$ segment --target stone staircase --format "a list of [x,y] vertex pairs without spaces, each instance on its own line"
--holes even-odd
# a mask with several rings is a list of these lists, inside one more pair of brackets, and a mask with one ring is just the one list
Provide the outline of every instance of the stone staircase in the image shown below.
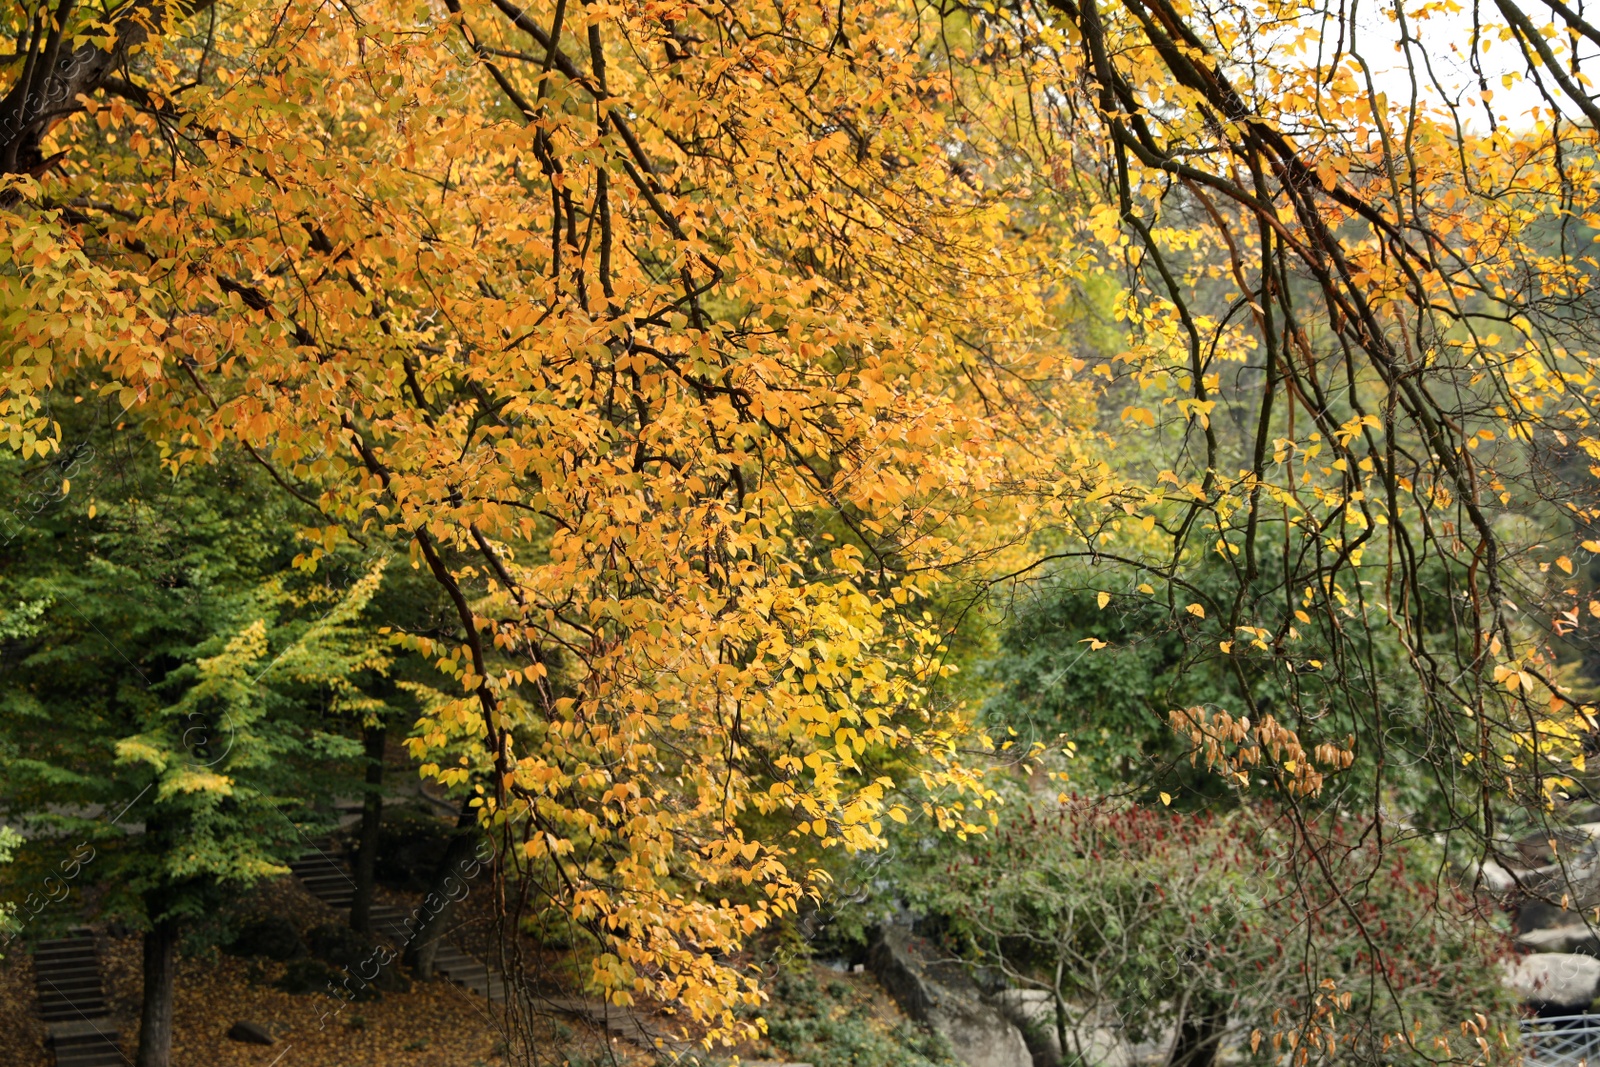
[[111,1067],[128,1062],[118,1043],[120,1034],[110,1025],[96,942],[90,930],[79,928],[65,938],[45,940],[36,945],[33,961],[40,1016],[47,1025],[48,1039],[58,1067]]
[[352,904],[355,887],[354,879],[344,864],[334,857],[331,844],[322,842],[289,863],[291,871],[312,895],[337,910],[348,910]]
[[[347,912],[353,900],[355,884],[353,876],[343,862],[336,858],[330,844],[320,843],[290,864],[291,870],[313,896],[334,908]],[[507,983],[498,969],[473,957],[445,938],[436,949],[435,969],[448,980],[495,1003],[504,1003],[507,993]],[[398,946],[405,946],[412,937],[411,913],[392,906],[375,905],[370,913],[373,932],[390,940]]]
[[[647,1049],[685,1054],[695,1049],[694,1043],[682,1042],[662,1032],[632,1010],[579,998],[534,998],[534,1011],[575,1017],[614,1036]],[[321,842],[290,864],[290,868],[312,895],[338,910],[347,911],[352,903],[355,885],[353,875],[336,855],[331,843]],[[448,980],[498,1005],[505,1003],[511,987],[499,969],[465,952],[446,937],[437,947],[434,968]],[[374,905],[370,914],[372,931],[401,947],[412,939],[411,912],[392,906]]]
[[[434,969],[451,981],[497,1004],[505,1001],[508,987],[503,975],[494,967],[471,956],[450,940],[442,939],[435,952]],[[387,937],[398,945],[405,945],[412,936],[411,913],[391,906],[374,906],[370,913],[373,932]]]

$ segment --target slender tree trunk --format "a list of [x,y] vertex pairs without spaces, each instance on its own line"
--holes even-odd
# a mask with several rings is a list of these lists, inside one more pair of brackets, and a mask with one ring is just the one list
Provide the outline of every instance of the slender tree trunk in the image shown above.
[[1065,961],[1064,957],[1058,959],[1053,988],[1054,1019],[1056,1032],[1058,1053],[1057,1066],[1067,1062],[1069,1057],[1067,1034],[1065,1002],[1061,990],[1061,984]]
[[143,939],[143,991],[140,1035],[135,1067],[170,1067],[172,1038],[175,957],[178,929],[177,920],[164,917],[154,923]]
[[476,856],[480,836],[477,830],[477,814],[469,799],[464,801],[455,830],[422,904],[414,915],[412,935],[408,941],[404,961],[422,979],[431,979],[438,946],[456,903],[466,894],[468,882],[481,866]]
[[375,865],[382,814],[382,785],[384,766],[384,754],[387,732],[382,723],[364,730],[364,745],[367,764],[365,774],[366,787],[355,867],[355,887],[350,916],[350,925],[354,930],[365,933],[370,932],[370,915],[374,891]]

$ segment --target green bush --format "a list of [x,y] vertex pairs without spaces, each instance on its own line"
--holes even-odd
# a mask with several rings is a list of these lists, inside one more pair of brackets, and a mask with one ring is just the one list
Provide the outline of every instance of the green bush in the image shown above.
[[329,982],[335,981],[335,973],[324,963],[314,959],[299,959],[290,961],[283,974],[275,984],[276,988],[295,995],[304,995],[327,992]]
[[294,924],[282,916],[265,916],[249,921],[229,943],[226,950],[233,955],[248,957],[262,957],[278,961],[288,961],[306,956],[306,946]]
[[369,982],[362,976],[370,976],[370,984],[380,991],[401,992],[409,990],[409,980],[401,973],[396,952],[382,948],[374,940],[343,925],[328,924],[316,927],[307,932],[306,940],[313,954],[337,971],[341,982],[348,978],[351,987]]
[[1496,966],[1508,943],[1491,908],[1454,884],[1438,848],[1426,840],[1359,832],[1357,820],[1331,819],[1315,829],[1315,856],[1307,849],[1305,828],[1269,805],[1242,807],[1222,816],[1183,813],[1120,802],[1069,799],[1011,804],[995,832],[963,842],[940,838],[914,850],[901,886],[919,912],[936,917],[948,949],[1007,976],[1012,985],[1053,991],[1069,1032],[1077,1019],[1115,1018],[1134,1042],[1161,1038],[1179,1021],[1195,1049],[1229,1045],[1246,1060],[1253,1031],[1261,1032],[1255,1055],[1263,1062],[1282,1058],[1277,1041],[1333,1040],[1340,1063],[1422,1064],[1439,1058],[1441,1038],[1459,1042],[1480,1013],[1489,1020],[1490,1061],[1513,1059],[1496,1029],[1515,1047],[1516,1012]]
[[871,994],[855,988],[848,982],[833,981],[823,988],[809,972],[785,972],[773,985],[771,1011],[766,1015],[770,1040],[793,1060],[811,1063],[818,1067],[953,1067],[955,1061],[947,1041],[941,1035],[898,1019],[885,1019],[874,1012]]

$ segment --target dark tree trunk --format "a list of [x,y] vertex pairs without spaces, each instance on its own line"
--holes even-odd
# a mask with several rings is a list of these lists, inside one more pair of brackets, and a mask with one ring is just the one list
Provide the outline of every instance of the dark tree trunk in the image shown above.
[[382,785],[387,731],[383,725],[365,728],[363,739],[367,763],[365,775],[366,788],[355,868],[355,886],[350,915],[350,925],[354,930],[364,933],[370,932],[370,915],[374,889],[375,866],[382,815]]
[[470,806],[470,798],[463,803],[456,827],[422,904],[413,915],[412,934],[408,941],[404,961],[420,979],[430,979],[433,975],[434,962],[440,941],[458,901],[466,894],[467,884],[482,866],[477,854],[481,835],[477,832],[477,810]]
[[1227,1018],[1227,1005],[1202,995],[1196,997],[1180,1020],[1179,1030],[1168,1063],[1168,1067],[1213,1067],[1216,1061]]
[[177,921],[170,917],[164,917],[154,923],[143,939],[143,992],[140,1035],[135,1067],[170,1067],[172,1038],[175,956],[178,928]]

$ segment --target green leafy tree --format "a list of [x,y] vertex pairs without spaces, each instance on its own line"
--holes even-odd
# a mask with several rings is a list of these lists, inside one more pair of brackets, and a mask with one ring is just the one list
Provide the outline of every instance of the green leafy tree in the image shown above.
[[[1197,565],[1191,580],[1170,585],[1154,574],[1114,580],[1104,570],[1078,565],[1062,568],[1018,603],[1003,627],[996,652],[976,669],[992,686],[983,714],[996,733],[1009,727],[1052,748],[1071,742],[1075,757],[1066,766],[1072,782],[1090,790],[1131,790],[1149,802],[1165,791],[1183,807],[1230,801],[1233,791],[1225,777],[1191,761],[1191,741],[1173,727],[1172,712],[1192,708],[1277,717],[1298,732],[1314,725],[1321,736],[1372,740],[1353,752],[1349,767],[1331,777],[1319,803],[1334,806],[1375,788],[1382,765],[1387,802],[1420,823],[1439,808],[1437,797],[1452,785],[1417,761],[1414,774],[1395,766],[1392,749],[1424,748],[1429,740],[1419,692],[1405,669],[1406,652],[1395,629],[1385,626],[1382,604],[1352,604],[1348,631],[1334,635],[1283,596],[1276,560],[1265,557],[1253,592],[1260,596],[1252,610],[1273,622],[1267,630],[1231,629],[1216,617],[1184,611],[1187,601],[1221,602],[1233,597],[1234,568],[1215,558]],[[1464,640],[1454,629],[1442,567],[1426,567],[1417,586],[1429,640],[1441,644]],[[1282,639],[1294,631],[1293,648]]]
[[[383,560],[338,560],[314,579],[295,567],[303,513],[244,456],[206,471],[175,475],[163,466],[160,450],[105,409],[89,404],[62,413],[70,446],[58,457],[29,463],[10,453],[0,459],[0,506],[8,516],[0,571],[0,757],[8,767],[0,809],[31,827],[26,874],[83,845],[91,857],[76,873],[103,885],[102,910],[144,926],[144,1000],[138,1064],[159,1067],[169,1061],[175,951],[183,928],[214,913],[234,892],[285,870],[283,864],[328,827],[331,796],[348,785],[334,770],[362,755],[350,727],[387,711],[369,683],[390,670],[389,642],[362,616],[382,582]],[[65,901],[33,918],[42,926],[67,923],[73,910]]]

